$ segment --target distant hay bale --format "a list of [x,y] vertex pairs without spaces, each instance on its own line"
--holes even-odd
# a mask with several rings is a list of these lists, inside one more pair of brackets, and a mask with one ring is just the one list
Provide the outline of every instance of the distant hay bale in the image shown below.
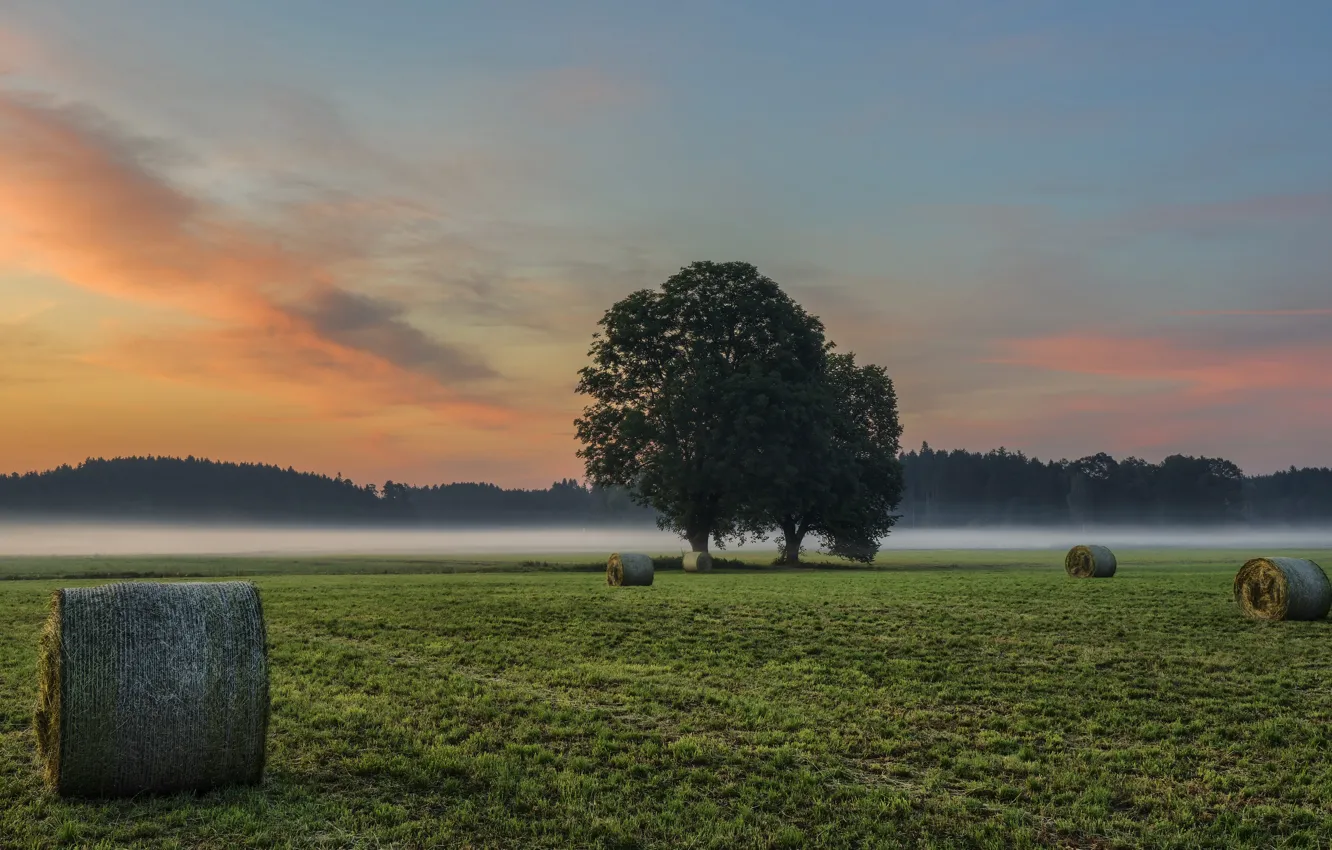
[[654,579],[654,563],[649,555],[638,553],[613,553],[608,560],[607,569],[607,583],[611,586],[651,586]]
[[1077,578],[1112,577],[1117,570],[1117,561],[1113,553],[1106,547],[1095,545],[1079,545],[1070,549],[1065,558],[1065,568],[1069,576]]
[[702,552],[692,551],[683,555],[682,561],[684,570],[688,572],[711,572],[713,565],[713,560],[708,552]]
[[1251,559],[1245,563],[1236,576],[1234,583],[1234,598],[1243,613],[1250,618],[1268,620],[1313,620],[1325,618],[1332,606],[1332,585],[1319,565],[1310,560],[1296,558],[1274,557]]
[[65,796],[126,796],[140,793],[206,789],[227,784],[258,784],[262,779],[269,712],[265,625],[257,589],[249,582],[130,583],[55,590],[49,617],[39,643],[38,704],[35,720],[39,755],[48,787]]

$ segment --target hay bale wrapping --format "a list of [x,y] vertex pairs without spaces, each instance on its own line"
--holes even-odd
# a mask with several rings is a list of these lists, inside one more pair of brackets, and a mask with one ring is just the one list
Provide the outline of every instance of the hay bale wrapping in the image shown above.
[[1319,565],[1311,560],[1285,557],[1253,558],[1244,564],[1237,574],[1234,583],[1234,600],[1241,610],[1249,618],[1265,620],[1314,620],[1326,617],[1332,604],[1332,584]]
[[683,569],[687,572],[711,572],[713,565],[713,560],[710,554],[707,552],[692,551],[683,555],[682,560]]
[[1113,553],[1107,547],[1096,545],[1079,545],[1070,549],[1065,558],[1065,568],[1068,575],[1075,578],[1112,577],[1117,570],[1117,561]]
[[649,555],[638,553],[613,553],[607,562],[607,584],[611,586],[651,586],[654,578],[654,563]]
[[50,614],[39,643],[36,733],[44,777],[49,787],[64,796],[127,796],[141,793],[207,789],[228,784],[258,784],[262,779],[269,712],[265,622],[257,589],[250,582],[200,582],[178,583],[129,582],[54,591]]

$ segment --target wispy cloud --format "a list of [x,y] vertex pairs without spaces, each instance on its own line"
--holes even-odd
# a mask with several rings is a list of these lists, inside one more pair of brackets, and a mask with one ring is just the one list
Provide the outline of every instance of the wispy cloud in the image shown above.
[[[404,404],[430,404],[445,410],[451,402],[477,409],[463,383],[495,374],[476,354],[431,337],[406,321],[404,305],[351,291],[343,275],[356,263],[334,251],[312,252],[301,247],[307,241],[301,220],[260,224],[209,198],[185,192],[165,176],[162,145],[135,138],[90,107],[62,103],[44,96],[3,88],[0,101],[0,260],[57,276],[76,285],[111,296],[170,308],[213,326],[178,338],[175,349],[161,338],[124,341],[122,353],[157,347],[158,371],[172,373],[195,359],[225,360],[238,379],[254,372],[305,386],[323,386],[342,399],[359,393]],[[343,382],[311,378],[320,372],[340,377]],[[264,366],[282,360],[281,371]]]
[[403,320],[404,306],[392,302],[330,287],[317,290],[312,296],[289,308],[290,312],[305,319],[320,337],[342,346],[374,354],[395,365],[433,377],[444,383],[493,376],[494,372],[472,354],[439,343]]

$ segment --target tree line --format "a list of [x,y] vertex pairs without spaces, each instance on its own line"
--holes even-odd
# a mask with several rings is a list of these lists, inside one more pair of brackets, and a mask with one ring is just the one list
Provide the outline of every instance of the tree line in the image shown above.
[[[165,457],[92,459],[41,472],[0,475],[0,512],[7,514],[309,521],[329,520],[447,522],[652,523],[656,512],[635,505],[623,489],[590,487],[568,478],[543,489],[505,489],[489,483],[456,483],[416,487],[392,482],[376,485],[270,465]],[[927,445],[900,455],[906,485],[897,527],[944,527],[961,525],[1114,523],[1313,522],[1332,520],[1332,468],[1294,468],[1266,475],[1244,476],[1232,462],[1218,458],[1172,456],[1155,465],[1135,458],[1117,460],[1103,453],[1078,460],[1044,461],[1002,448],[987,452],[936,450]]]
[[1332,468],[1293,468],[1272,474],[1246,477],[1235,463],[1223,458],[1172,455],[1156,464],[1134,457],[1118,460],[1103,452],[1076,460],[1044,461],[1004,449],[980,452],[934,450],[927,444],[901,456],[906,484],[900,523],[913,527],[1002,524],[1195,524],[1237,522],[1299,523],[1332,520]]
[[548,489],[505,489],[489,483],[456,483],[428,486],[411,486],[394,482],[358,484],[338,474],[334,477],[266,464],[222,462],[192,457],[156,457],[98,458],[45,471],[0,476],[0,512],[18,514],[225,519],[256,521],[352,521],[613,523],[652,522],[652,513],[634,504],[622,490],[585,486],[571,479],[554,482]]

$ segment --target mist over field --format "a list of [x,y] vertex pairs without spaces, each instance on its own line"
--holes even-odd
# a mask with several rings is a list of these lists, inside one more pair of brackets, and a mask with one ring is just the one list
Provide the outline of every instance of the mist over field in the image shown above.
[[[520,527],[410,528],[48,521],[0,522],[0,556],[225,555],[367,555],[560,554],[642,550],[657,554],[687,551],[685,542],[671,533],[644,527]],[[1332,547],[1332,527],[1152,527],[1145,528],[999,527],[897,529],[883,541],[882,550],[994,549],[1064,549],[1077,543],[1094,542],[1118,548],[1231,548],[1251,551]],[[752,553],[775,551],[775,543],[768,540],[726,550]]]

